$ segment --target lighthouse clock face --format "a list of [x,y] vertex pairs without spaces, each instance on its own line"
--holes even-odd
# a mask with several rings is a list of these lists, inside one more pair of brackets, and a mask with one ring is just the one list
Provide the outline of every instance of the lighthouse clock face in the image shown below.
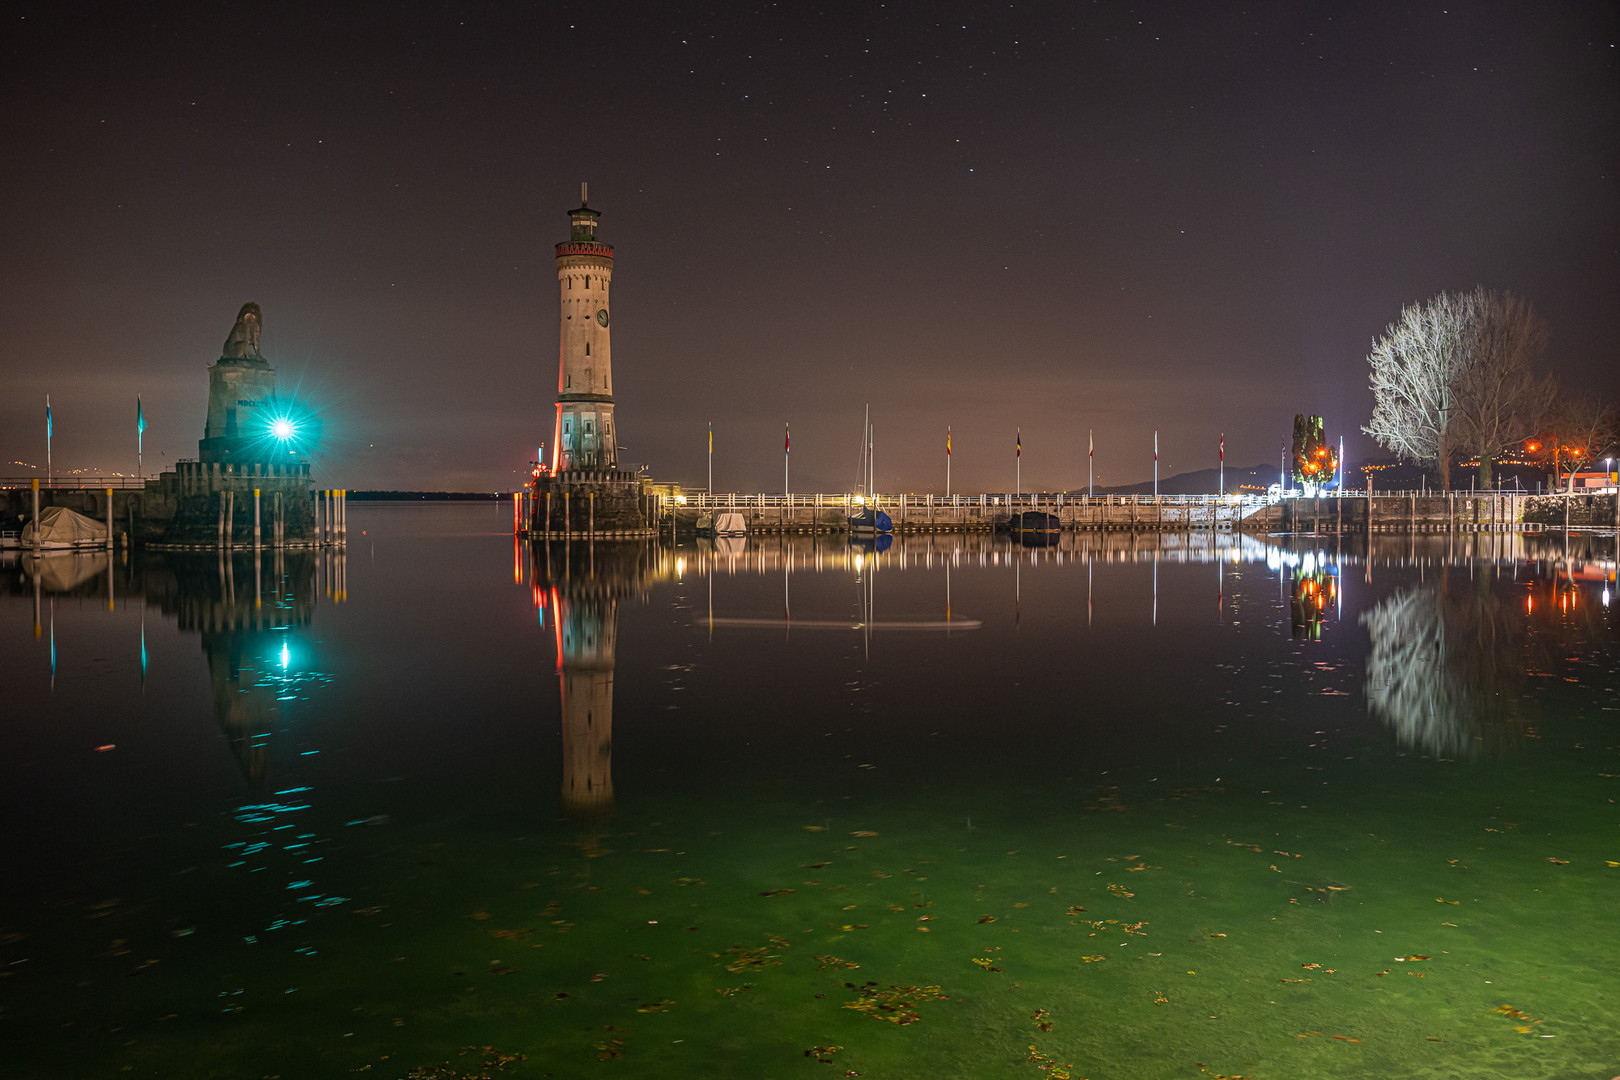
[[607,309],[599,309],[596,313],[596,318],[599,324],[605,327],[609,322],[609,315]]

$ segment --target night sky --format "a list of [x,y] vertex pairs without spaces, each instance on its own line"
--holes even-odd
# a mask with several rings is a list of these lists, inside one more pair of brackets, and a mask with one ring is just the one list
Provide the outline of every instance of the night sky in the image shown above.
[[9,4],[0,46],[0,477],[44,474],[44,397],[52,398],[56,471],[135,472],[135,396],[145,403],[147,472],[197,455],[212,364],[244,301],[258,301],[281,391],[320,413],[317,484],[347,488],[511,490],[550,431],[558,377],[555,257],[584,180],[615,254],[614,385],[623,458],[662,480],[705,483],[705,423],[714,422],[717,489],[781,491],[784,423],[792,423],[792,489],[846,491],[856,482],[864,409],[871,404],[879,490],[944,491],[946,426],[952,428],[954,490],[1009,490],[1020,429],[1023,490],[1084,489],[1088,429],[1095,429],[1098,484],[1147,480],[1158,428],[1163,475],[1213,466],[1222,431],[1230,464],[1276,463],[1297,412],[1321,413],[1352,459],[1376,452],[1358,430],[1372,412],[1365,354],[1404,303],[1480,284],[1526,294],[1552,326],[1552,365],[1566,383],[1620,398],[1620,55],[1620,17],[1611,3],[1109,4],[705,4],[77,5]]

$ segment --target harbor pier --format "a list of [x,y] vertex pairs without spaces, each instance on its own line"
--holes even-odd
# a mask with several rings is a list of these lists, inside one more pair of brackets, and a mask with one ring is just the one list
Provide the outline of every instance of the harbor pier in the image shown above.
[[[1493,532],[1553,528],[1565,502],[1579,503],[1572,524],[1613,525],[1614,496],[1532,496],[1516,492],[1464,492],[1358,491],[1307,497],[1278,498],[1249,494],[1217,495],[1077,495],[1067,494],[887,495],[724,493],[646,494],[646,512],[659,533],[693,531],[704,514],[740,513],[750,533],[811,534],[848,531],[848,517],[864,506],[879,509],[891,517],[895,532],[989,532],[1004,526],[1013,513],[1038,510],[1056,517],[1062,530],[1152,532],[1208,530],[1332,533],[1365,532]],[[515,517],[520,532],[553,538],[622,535],[592,524],[575,509],[565,518],[556,511],[547,519],[537,503],[520,495]]]

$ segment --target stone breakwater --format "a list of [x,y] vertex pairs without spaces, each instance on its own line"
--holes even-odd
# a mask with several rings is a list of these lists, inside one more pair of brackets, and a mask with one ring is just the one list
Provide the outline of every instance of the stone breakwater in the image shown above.
[[1528,523],[1536,523],[1551,527],[1564,527],[1567,505],[1568,524],[1573,527],[1614,527],[1617,519],[1616,498],[1615,494],[1589,495],[1576,493],[1568,495],[1548,495],[1527,497],[1524,502],[1523,520]]

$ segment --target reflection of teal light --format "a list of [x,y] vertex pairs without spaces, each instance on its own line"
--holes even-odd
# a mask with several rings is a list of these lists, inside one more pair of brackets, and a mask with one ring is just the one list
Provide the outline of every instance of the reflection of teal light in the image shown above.
[[284,671],[288,669],[290,662],[290,651],[288,645],[284,642],[281,647],[279,658],[281,666]]

